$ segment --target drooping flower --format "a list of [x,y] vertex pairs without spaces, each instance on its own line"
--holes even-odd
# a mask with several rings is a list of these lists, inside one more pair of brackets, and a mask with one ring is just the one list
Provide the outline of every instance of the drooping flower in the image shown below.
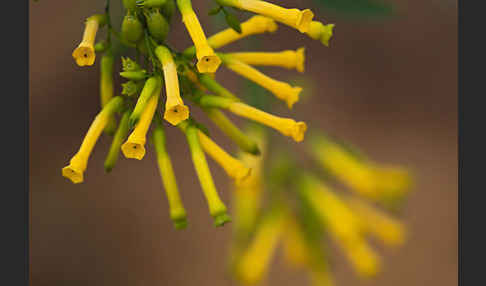
[[230,57],[236,59],[249,65],[256,66],[274,66],[281,67],[289,69],[295,69],[300,72],[304,72],[305,56],[305,49],[306,48],[302,47],[294,51],[292,50],[287,50],[279,52],[238,52],[226,54]]
[[243,10],[249,11],[258,14],[271,18],[279,22],[294,28],[298,30],[302,33],[308,32],[310,23],[314,17],[314,13],[308,9],[303,10],[295,9],[287,9],[265,1],[255,0],[217,0],[221,5],[230,6]]
[[123,99],[119,96],[112,98],[95,118],[88,131],[84,139],[78,152],[74,155],[70,161],[70,164],[62,169],[62,175],[71,180],[74,184],[84,182],[84,172],[87,167],[89,157],[98,139],[108,123],[112,115],[117,111],[118,111],[123,103]]
[[196,52],[196,56],[198,61],[196,66],[199,72],[204,73],[215,73],[221,63],[220,59],[214,52],[210,45],[209,45],[203,30],[197,17],[194,11],[190,0],[177,0],[177,4],[182,16],[183,23],[184,23],[189,34],[195,46]]
[[263,87],[273,93],[277,98],[282,100],[286,102],[289,109],[299,100],[299,95],[303,89],[298,86],[292,86],[288,83],[276,80],[262,73],[256,69],[245,63],[231,56],[231,55],[226,54],[221,56],[225,65],[231,70],[248,79]]
[[126,141],[121,147],[121,149],[125,157],[140,160],[144,157],[146,151],[145,150],[146,136],[154,115],[157,107],[160,91],[160,86],[154,93],[150,98],[135,128]]
[[98,29],[106,23],[106,15],[94,15],[87,18],[85,22],[85,28],[82,40],[78,47],[73,51],[72,55],[76,62],[78,66],[90,66],[94,64],[96,55],[94,48],[94,44],[96,36]]
[[177,73],[177,69],[171,54],[169,50],[164,46],[159,46],[155,49],[155,53],[160,61],[161,61],[164,74],[165,81],[166,95],[167,97],[165,107],[164,119],[173,125],[177,125],[182,121],[187,119],[189,116],[189,109],[184,103],[180,95],[179,86],[179,81]]

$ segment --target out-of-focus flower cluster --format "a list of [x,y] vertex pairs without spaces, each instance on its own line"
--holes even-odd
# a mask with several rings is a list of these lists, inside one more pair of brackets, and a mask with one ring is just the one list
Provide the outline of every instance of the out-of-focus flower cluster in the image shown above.
[[[410,173],[402,167],[382,165],[368,159],[354,147],[318,132],[312,135],[305,148],[315,165],[311,168],[303,168],[298,160],[291,156],[292,152],[286,149],[270,150],[268,138],[263,129],[252,126],[249,131],[262,145],[262,155],[258,157],[243,153],[239,155],[240,160],[251,167],[253,171],[245,182],[233,184],[234,191],[233,204],[233,222],[234,232],[230,260],[231,272],[243,285],[251,285],[263,281],[278,247],[282,248],[285,260],[290,267],[305,270],[308,274],[311,285],[334,285],[328,253],[330,240],[346,256],[355,272],[361,277],[368,278],[375,276],[381,270],[381,258],[367,242],[367,237],[373,237],[389,247],[396,247],[405,243],[407,231],[403,223],[396,217],[412,184]],[[348,191],[343,192],[343,186]]]

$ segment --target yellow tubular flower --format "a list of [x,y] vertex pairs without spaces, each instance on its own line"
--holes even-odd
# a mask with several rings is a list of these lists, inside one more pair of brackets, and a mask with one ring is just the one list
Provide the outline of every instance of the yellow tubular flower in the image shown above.
[[187,124],[187,120],[178,125],[185,132],[191,153],[194,166],[202,189],[208,203],[210,213],[214,220],[215,226],[222,226],[231,220],[227,213],[227,208],[221,200],[216,190],[212,176],[207,163],[206,158],[199,142],[198,129],[191,124]]
[[73,51],[72,55],[76,62],[78,66],[89,66],[93,65],[96,57],[94,48],[94,44],[97,32],[99,27],[103,25],[106,20],[104,15],[95,15],[86,19],[84,32],[82,40],[78,47]]
[[259,226],[252,241],[250,243],[247,250],[243,255],[237,266],[237,270],[236,271],[239,278],[244,282],[251,284],[260,281],[263,277],[268,268],[270,260],[275,252],[277,245],[283,231],[283,223],[280,214],[274,214],[270,213],[264,219]]
[[321,43],[327,47],[329,46],[329,41],[331,38],[333,34],[333,29],[335,25],[333,24],[328,24],[324,25],[323,23],[316,21],[311,21],[309,29],[306,33],[307,35],[313,39],[321,41]]
[[317,139],[313,141],[312,147],[317,159],[323,167],[352,189],[360,194],[373,199],[377,197],[376,188],[376,182],[373,175],[373,170],[363,162],[361,162],[356,158],[337,144],[322,138]]
[[304,72],[305,54],[305,48],[301,47],[295,51],[291,50],[287,50],[279,52],[245,52],[231,53],[226,55],[245,63],[249,65],[258,66],[274,66],[281,67],[289,69],[295,69],[300,72]]
[[74,155],[70,161],[70,164],[62,169],[62,175],[71,180],[74,184],[83,182],[84,178],[83,174],[87,167],[89,157],[99,137],[109,121],[112,115],[118,110],[119,110],[123,103],[123,99],[118,96],[113,98],[112,98],[96,117],[89,129],[84,139],[78,152]]
[[362,220],[362,224],[365,232],[372,234],[389,246],[397,246],[401,245],[405,242],[406,232],[404,225],[402,223],[373,207],[356,198],[350,196],[348,199],[348,203]]
[[325,185],[314,178],[307,176],[305,179],[307,184],[302,190],[322,221],[327,227],[331,236],[345,253],[357,272],[361,275],[366,277],[375,275],[379,270],[379,259],[375,252],[371,249],[365,240],[362,233],[363,229],[361,222],[354,212],[336,195]]
[[182,16],[183,23],[184,23],[196,48],[196,56],[198,61],[196,65],[199,72],[204,73],[215,73],[221,63],[221,59],[215,54],[213,50],[208,43],[206,37],[198,19],[194,11],[190,0],[177,0],[177,4]]
[[251,169],[247,167],[240,161],[230,155],[207,136],[203,132],[198,130],[199,141],[204,151],[220,165],[230,177],[234,178],[237,181],[242,181],[250,175]]
[[376,183],[380,200],[384,203],[393,203],[394,200],[399,200],[405,196],[409,191],[412,186],[412,179],[411,175],[408,170],[404,168],[391,166],[373,166],[372,168]]
[[248,11],[265,16],[269,17],[277,21],[294,28],[298,30],[302,33],[308,31],[310,24],[314,16],[314,14],[311,10],[307,9],[303,10],[295,9],[290,9],[284,8],[274,4],[268,2],[257,0],[219,0],[218,2],[224,5],[231,6],[239,9]]
[[363,158],[358,158],[339,144],[322,137],[323,138],[313,138],[312,143],[312,149],[317,159],[324,168],[357,193],[368,198],[381,203],[387,207],[395,207],[394,203],[398,202],[406,195],[412,183],[411,177],[408,171],[402,168],[396,167],[386,167],[380,166]]
[[170,52],[165,46],[159,46],[154,50],[158,58],[162,63],[165,81],[166,92],[167,98],[165,108],[164,119],[173,125],[177,125],[182,121],[187,119],[189,116],[189,109],[184,103],[180,95],[179,84],[177,72],[177,68]]
[[145,156],[145,150],[146,136],[156,110],[158,102],[160,91],[160,86],[152,96],[147,104],[134,130],[130,135],[125,143],[121,147],[123,153],[126,158],[131,158],[140,160]]
[[255,121],[265,125],[273,128],[283,134],[283,135],[292,137],[296,142],[300,142],[304,139],[304,135],[307,129],[306,123],[302,122],[297,122],[292,119],[278,117],[265,112],[240,102],[233,102],[229,104],[228,109],[233,113],[238,115]]
[[170,157],[165,147],[165,135],[161,124],[157,124],[152,135],[153,142],[157,155],[157,159],[159,170],[166,193],[169,204],[170,212],[170,216],[174,223],[176,229],[181,229],[187,226],[186,212],[179,194],[178,188]]
[[263,87],[271,92],[278,98],[286,102],[288,107],[291,109],[294,103],[296,103],[299,99],[299,95],[303,88],[297,86],[293,87],[287,83],[273,79],[267,76],[256,69],[245,63],[234,58],[229,55],[222,56],[224,62],[227,67],[242,76],[250,80]]

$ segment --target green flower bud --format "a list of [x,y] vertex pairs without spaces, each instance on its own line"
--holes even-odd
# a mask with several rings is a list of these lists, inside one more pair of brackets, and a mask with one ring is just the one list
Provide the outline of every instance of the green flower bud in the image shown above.
[[135,9],[137,8],[136,4],[137,0],[123,0],[123,4],[126,9],[131,10]]
[[125,78],[131,80],[137,81],[145,79],[148,75],[146,71],[147,70],[140,70],[138,71],[132,71],[120,72],[120,75]]
[[123,71],[137,71],[141,70],[141,68],[139,64],[128,57],[122,57],[122,65]]
[[140,93],[143,88],[144,84],[144,82],[142,81],[134,82],[136,81],[129,81],[122,84],[122,93],[123,95],[132,96],[137,94]]
[[169,25],[167,21],[164,17],[160,12],[159,9],[154,9],[151,11],[146,11],[145,16],[146,16],[148,29],[152,37],[158,41],[163,42],[165,39],[169,31]]
[[139,0],[135,2],[137,3],[136,4],[141,7],[161,7],[168,1],[166,0]]
[[164,4],[161,8],[161,11],[164,16],[165,16],[169,23],[171,21],[172,17],[174,14],[176,7],[176,5],[175,0],[166,0],[165,6]]
[[143,26],[139,19],[134,15],[130,13],[128,13],[124,18],[122,23],[121,32],[123,39],[131,43],[135,43],[139,42],[142,38],[143,34]]

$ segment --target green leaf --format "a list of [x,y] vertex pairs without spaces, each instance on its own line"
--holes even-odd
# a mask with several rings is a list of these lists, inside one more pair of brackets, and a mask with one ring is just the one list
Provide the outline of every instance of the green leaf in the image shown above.
[[237,32],[241,34],[242,32],[240,22],[238,18],[233,14],[229,12],[224,9],[222,9],[225,15],[225,19],[229,27],[230,27]]

